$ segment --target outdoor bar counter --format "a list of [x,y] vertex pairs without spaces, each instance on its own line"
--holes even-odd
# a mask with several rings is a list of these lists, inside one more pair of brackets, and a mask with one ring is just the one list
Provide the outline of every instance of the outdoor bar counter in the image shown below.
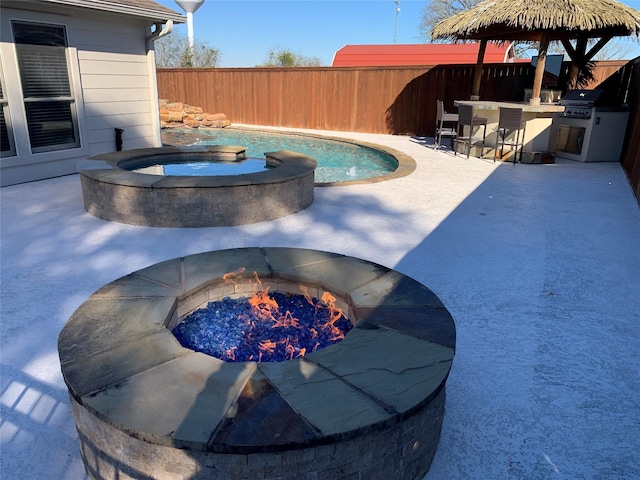
[[523,152],[544,152],[549,151],[549,137],[553,114],[564,111],[564,106],[550,103],[549,104],[531,105],[527,102],[508,102],[473,100],[455,100],[454,106],[469,105],[474,107],[474,116],[487,118],[487,134],[485,142],[485,152],[489,151],[488,155],[493,157],[494,153],[493,147],[496,141],[499,112],[499,107],[514,108],[519,108],[523,110],[523,119],[526,123],[525,138]]

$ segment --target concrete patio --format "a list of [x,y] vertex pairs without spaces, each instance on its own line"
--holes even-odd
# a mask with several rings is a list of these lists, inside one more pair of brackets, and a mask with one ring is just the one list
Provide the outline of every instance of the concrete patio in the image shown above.
[[464,479],[640,479],[640,208],[618,163],[584,164],[560,159],[550,165],[503,164],[432,150],[431,140],[397,136],[326,132],[393,147],[414,157],[418,165],[413,175],[385,182],[345,187],[316,188],[314,204],[303,211],[277,220],[242,226],[183,229],[142,227],[105,222],[84,212],[78,175],[1,188],[1,409],[1,477],[9,479],[85,479],[67,392],[60,371],[56,337],[73,311],[101,286],[133,271],[175,257],[225,248],[282,246],[327,250],[379,263],[420,281],[438,295],[457,322],[456,354],[447,386],[446,411],[441,440],[427,480]]

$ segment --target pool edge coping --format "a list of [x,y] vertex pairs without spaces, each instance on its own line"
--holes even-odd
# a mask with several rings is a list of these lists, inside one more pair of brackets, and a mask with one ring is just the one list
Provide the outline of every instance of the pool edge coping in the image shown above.
[[260,172],[246,173],[235,175],[195,176],[157,175],[126,170],[122,165],[131,162],[133,158],[156,157],[174,153],[205,154],[224,156],[234,156],[238,159],[243,158],[246,147],[225,145],[205,146],[168,146],[135,149],[98,154],[78,163],[77,170],[80,175],[103,183],[144,188],[178,188],[219,187],[266,184],[288,181],[307,175],[317,167],[317,162],[312,158],[302,153],[285,150],[265,153],[266,162],[275,168]]

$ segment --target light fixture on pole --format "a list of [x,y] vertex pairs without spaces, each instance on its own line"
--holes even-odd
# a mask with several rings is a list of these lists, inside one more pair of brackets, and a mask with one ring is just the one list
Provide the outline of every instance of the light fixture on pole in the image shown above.
[[193,50],[194,44],[193,21],[193,14],[204,2],[204,0],[175,0],[176,3],[186,12],[187,20],[188,36],[189,46],[191,50]]

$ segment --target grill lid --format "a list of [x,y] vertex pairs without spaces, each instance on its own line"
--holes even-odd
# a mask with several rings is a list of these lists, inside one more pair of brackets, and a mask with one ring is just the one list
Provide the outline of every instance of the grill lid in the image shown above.
[[570,90],[559,102],[562,105],[588,106],[587,107],[593,106],[605,90],[599,89],[588,90],[582,89]]

